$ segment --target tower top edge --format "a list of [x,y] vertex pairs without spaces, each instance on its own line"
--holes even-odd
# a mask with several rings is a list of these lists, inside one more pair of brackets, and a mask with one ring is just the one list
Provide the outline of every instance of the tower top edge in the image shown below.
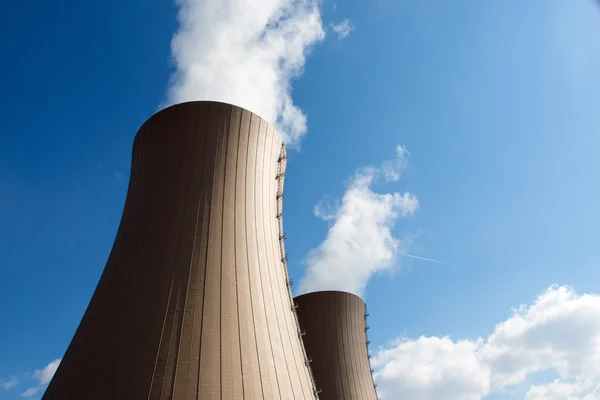
[[248,109],[235,104],[221,101],[205,100],[199,100],[195,101],[190,101],[173,104],[156,112],[144,121],[139,128],[134,139],[134,145],[139,135],[144,129],[144,127],[159,119],[168,118],[173,114],[182,113],[188,113],[196,111],[204,107],[221,106],[231,107],[232,110],[236,109],[250,114],[254,117],[257,118],[272,129],[279,137],[283,143],[283,138],[280,132],[276,129],[274,125],[258,114]]
[[311,298],[323,298],[332,297],[336,295],[344,297],[355,298],[359,300],[364,304],[366,304],[362,297],[353,293],[343,291],[333,290],[325,290],[323,291],[317,291],[303,294],[295,297],[294,300],[301,300]]
[[214,105],[229,106],[250,113],[259,118],[269,125],[273,126],[273,124],[255,112],[249,109],[236,104],[222,101],[210,100],[195,100],[193,101],[189,101],[173,104],[159,110],[149,117],[146,121],[147,122],[157,116],[172,112],[180,109],[186,107],[200,107],[210,105]]

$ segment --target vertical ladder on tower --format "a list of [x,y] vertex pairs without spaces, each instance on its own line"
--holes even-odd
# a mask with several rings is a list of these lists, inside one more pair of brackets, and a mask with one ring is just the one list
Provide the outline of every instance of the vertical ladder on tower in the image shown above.
[[371,371],[372,382],[378,399],[377,390],[376,391],[377,386],[375,383],[373,374],[374,370],[371,365],[371,355],[369,351],[369,349],[370,341],[368,337],[368,333],[369,327],[367,322],[367,318],[369,315],[366,304],[365,305],[365,312],[364,317],[365,325],[365,329],[366,345],[368,358]]
[[312,359],[308,359],[305,348],[302,342],[302,337],[307,333],[301,329],[298,316],[296,310],[298,305],[294,303],[291,287],[293,286],[293,280],[289,277],[287,265],[288,257],[286,253],[284,244],[286,236],[283,230],[283,199],[284,195],[283,188],[283,180],[285,176],[287,155],[286,156],[285,146],[282,144],[280,153],[277,162],[277,173],[275,177],[277,183],[276,196],[276,217],[278,221],[278,236],[280,247],[280,253],[290,303],[290,307],[295,321],[297,333],[301,343],[301,350],[303,359],[309,371],[309,376],[313,392],[316,400],[318,400],[321,390],[317,389],[311,366]]

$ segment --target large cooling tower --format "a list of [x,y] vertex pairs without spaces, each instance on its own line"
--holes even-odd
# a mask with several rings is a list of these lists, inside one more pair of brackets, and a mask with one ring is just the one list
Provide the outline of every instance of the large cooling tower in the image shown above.
[[123,214],[113,248],[93,297],[60,365],[44,396],[43,400],[220,399],[315,399],[315,389],[300,337],[288,282],[281,224],[285,151],[279,134],[260,117],[238,107],[216,102],[193,102],[173,106],[154,115],[141,127],[134,141],[130,182]]
[[321,391],[319,395],[321,400],[376,400],[377,396],[372,376],[367,346],[366,323],[366,307],[364,301],[359,297],[349,293],[334,291],[321,291],[298,296],[294,299],[297,305],[297,311],[307,355],[312,360],[311,365],[316,385]]

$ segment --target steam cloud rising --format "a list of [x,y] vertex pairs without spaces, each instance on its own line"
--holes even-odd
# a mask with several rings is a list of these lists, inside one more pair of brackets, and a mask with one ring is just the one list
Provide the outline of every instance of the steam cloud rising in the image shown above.
[[251,110],[275,125],[282,134],[287,145],[296,147],[306,132],[306,116],[293,102],[291,96],[291,80],[301,74],[308,54],[312,46],[323,39],[325,35],[317,0],[178,0],[179,10],[179,28],[172,40],[171,50],[176,69],[171,78],[166,105],[193,100],[210,100],[228,102]]

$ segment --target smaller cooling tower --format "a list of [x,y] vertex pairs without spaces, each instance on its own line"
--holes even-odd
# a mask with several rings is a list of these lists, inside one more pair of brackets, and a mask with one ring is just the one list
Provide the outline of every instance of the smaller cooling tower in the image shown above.
[[308,359],[312,359],[311,365],[317,388],[321,389],[319,396],[320,400],[376,400],[377,396],[371,372],[367,346],[366,323],[366,307],[364,301],[359,297],[350,293],[335,291],[321,291],[298,296],[294,299],[297,306],[297,313],[299,320]]

